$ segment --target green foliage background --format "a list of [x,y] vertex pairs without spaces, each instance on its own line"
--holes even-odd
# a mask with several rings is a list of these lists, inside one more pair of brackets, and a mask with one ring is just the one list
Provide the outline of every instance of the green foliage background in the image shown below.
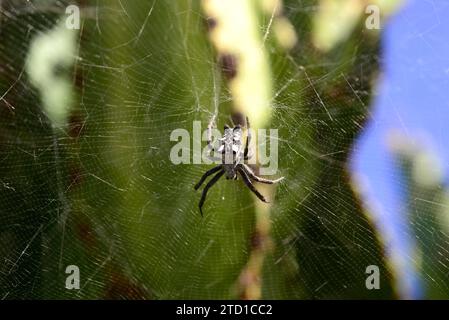
[[[255,211],[250,192],[237,183],[220,182],[209,194],[204,219],[198,213],[199,194],[194,192],[193,184],[208,167],[204,165],[172,165],[168,156],[173,143],[168,139],[172,130],[178,128],[192,129],[192,121],[201,119],[204,129],[211,115],[214,98],[213,82],[216,71],[216,54],[209,41],[204,16],[198,1],[83,1],[80,5],[84,8],[78,55],[73,70],[55,74],[62,79],[72,79],[76,100],[71,110],[67,128],[54,128],[43,112],[38,92],[31,86],[23,70],[31,38],[55,26],[65,6],[43,1],[56,9],[26,10],[26,4],[12,1],[3,5],[11,16],[2,15],[0,27],[0,92],[8,92],[0,102],[0,298],[74,298],[219,299],[238,298],[238,278],[251,252],[251,236],[254,232]],[[356,298],[394,298],[394,274],[384,256],[380,236],[373,227],[351,189],[346,165],[351,147],[366,121],[370,100],[378,73],[379,35],[365,30],[362,18],[350,36],[325,54],[312,45],[312,22],[317,9],[317,1],[284,1],[284,12],[297,32],[299,44],[289,52],[282,51],[270,35],[266,44],[275,85],[272,127],[279,129],[279,168],[286,181],[278,187],[271,214],[274,249],[265,259],[262,282],[262,298],[275,299]],[[81,290],[65,290],[65,266],[74,264],[81,269]],[[374,264],[381,268],[381,290],[367,290],[365,268]],[[221,85],[219,128],[224,123],[231,103],[224,79]],[[261,34],[271,17],[260,15]]]

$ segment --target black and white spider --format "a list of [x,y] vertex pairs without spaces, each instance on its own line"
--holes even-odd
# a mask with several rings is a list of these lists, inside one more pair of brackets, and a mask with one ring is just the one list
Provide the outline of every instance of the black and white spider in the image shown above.
[[[203,190],[199,205],[200,214],[203,216],[202,207],[206,199],[208,190],[225,174],[227,179],[237,180],[238,173],[247,187],[263,202],[268,202],[265,198],[254,186],[251,180],[267,184],[274,184],[284,179],[284,177],[274,180],[265,179],[257,176],[248,165],[243,162],[249,159],[249,147],[251,139],[250,127],[248,119],[246,117],[247,131],[247,137],[244,149],[242,147],[242,129],[240,125],[231,128],[227,125],[224,126],[224,136],[218,141],[222,142],[216,152],[221,153],[220,164],[204,173],[199,182],[194,187],[196,191],[209,176],[215,174],[211,180],[206,185]],[[214,151],[212,144],[212,128],[213,120],[208,124],[207,143],[210,151]]]

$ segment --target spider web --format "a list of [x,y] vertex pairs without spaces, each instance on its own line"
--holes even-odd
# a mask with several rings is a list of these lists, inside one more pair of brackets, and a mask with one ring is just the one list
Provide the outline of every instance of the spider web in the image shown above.
[[[174,143],[168,138],[174,129],[183,128],[191,132],[193,121],[200,120],[204,130],[212,116],[216,116],[219,129],[226,123],[233,100],[226,81],[220,74],[216,54],[207,36],[204,14],[198,1],[79,1],[82,17],[81,28],[75,38],[75,56],[72,68],[52,70],[55,81],[69,81],[74,100],[69,109],[66,127],[55,127],[43,105],[43,94],[32,82],[25,68],[33,39],[59,27],[68,3],[57,1],[0,1],[0,85],[0,160],[0,298],[145,298],[149,299],[202,298],[239,298],[239,287],[246,285],[240,276],[252,252],[256,225],[255,201],[241,181],[220,180],[209,193],[202,219],[197,208],[200,194],[192,189],[209,165],[173,165],[168,157]],[[260,30],[266,37],[274,86],[271,127],[279,129],[279,175],[287,177],[277,188],[271,212],[271,232],[273,250],[266,254],[262,276],[262,298],[347,298],[394,297],[392,271],[381,244],[382,235],[377,231],[351,189],[346,165],[354,140],[365,126],[373,84],[378,72],[378,41],[360,28],[344,43],[327,55],[318,55],[311,43],[311,20],[317,9],[315,1],[284,1],[285,13],[297,31],[301,44],[290,52],[281,51],[276,45],[268,16],[261,20]],[[365,268],[376,264],[381,270],[381,290],[367,290]],[[80,268],[80,290],[66,290],[66,268],[69,264]]]

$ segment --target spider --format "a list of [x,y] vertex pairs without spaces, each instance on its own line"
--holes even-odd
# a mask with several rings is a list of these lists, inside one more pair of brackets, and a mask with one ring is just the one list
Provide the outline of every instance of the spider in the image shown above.
[[[227,125],[224,126],[224,136],[219,140],[221,143],[217,151],[222,154],[221,158],[211,160],[220,160],[222,163],[204,173],[200,180],[194,187],[196,191],[210,175],[216,174],[206,185],[203,190],[199,205],[199,211],[203,217],[202,207],[206,199],[208,190],[224,175],[229,179],[237,180],[239,174],[247,187],[263,202],[268,203],[264,196],[255,188],[251,180],[267,184],[274,184],[284,179],[284,177],[273,180],[265,179],[257,176],[248,165],[243,162],[249,159],[249,146],[251,139],[250,126],[248,118],[246,116],[247,132],[247,137],[245,147],[242,151],[242,129],[240,125],[231,128]],[[212,137],[212,128],[213,118],[208,126],[207,137],[207,143],[210,151],[215,151],[211,143]]]

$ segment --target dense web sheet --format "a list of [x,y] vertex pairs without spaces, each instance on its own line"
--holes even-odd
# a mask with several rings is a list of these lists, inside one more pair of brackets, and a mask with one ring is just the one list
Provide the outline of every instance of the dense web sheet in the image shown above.
[[[211,117],[216,116],[219,130],[227,120],[233,98],[222,75],[216,54],[209,40],[204,15],[197,1],[90,1],[79,3],[82,19],[80,30],[65,37],[74,40],[49,61],[52,81],[33,83],[27,64],[34,39],[64,26],[66,2],[4,1],[0,3],[0,108],[0,290],[1,298],[27,297],[38,298],[239,298],[241,289],[251,281],[240,276],[257,241],[255,201],[240,181],[221,180],[210,192],[201,218],[198,211],[199,193],[192,188],[209,166],[188,164],[174,165],[170,160],[170,133],[179,127],[192,132],[194,119],[200,121],[204,130]],[[311,21],[317,9],[315,1],[284,1],[285,15],[295,27],[301,44],[289,53],[277,48],[271,27],[272,15],[261,18],[260,28],[265,50],[269,52],[273,87],[271,127],[279,129],[279,175],[287,177],[272,195],[270,251],[265,254],[261,293],[265,298],[393,297],[393,273],[381,246],[381,235],[370,222],[351,189],[346,165],[354,140],[365,125],[372,87],[378,72],[378,38],[360,27],[330,54],[317,54],[311,43]],[[61,102],[51,103],[66,90],[72,92],[60,113],[66,112],[67,126],[57,126],[50,115],[52,108],[61,108]],[[382,290],[366,290],[366,268],[369,264],[380,266]],[[69,264],[80,268],[80,289],[66,290],[66,268]]]

